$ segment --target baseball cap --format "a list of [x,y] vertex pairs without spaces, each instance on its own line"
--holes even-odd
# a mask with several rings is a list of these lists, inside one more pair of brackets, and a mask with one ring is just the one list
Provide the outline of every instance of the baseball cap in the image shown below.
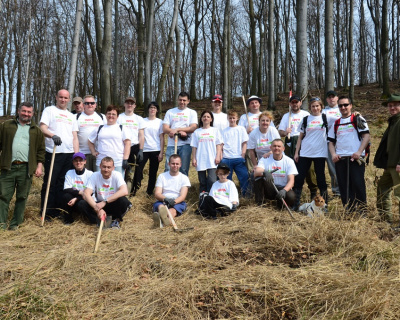
[[331,90],[327,92],[326,97],[329,97],[330,95],[337,96],[337,93],[335,91]]
[[78,97],[74,97],[72,102],[74,103],[75,102],[83,102],[83,99],[81,97],[77,96]]
[[292,95],[290,98],[289,102],[292,102],[294,100],[301,101],[301,98],[297,95]]
[[217,95],[219,94],[215,95],[214,95],[212,99],[212,102],[219,101],[223,102],[221,101],[223,101],[222,96],[223,95]]
[[80,152],[78,152],[74,154],[72,158],[73,159],[77,158],[78,157],[83,158],[81,159],[86,160],[86,156],[82,153]]
[[220,169],[225,170],[229,172],[230,172],[230,169],[228,165],[224,163],[220,163],[219,165],[218,163],[217,170]]
[[132,102],[136,103],[136,99],[133,97],[127,97],[125,100],[125,102],[130,101],[134,101]]

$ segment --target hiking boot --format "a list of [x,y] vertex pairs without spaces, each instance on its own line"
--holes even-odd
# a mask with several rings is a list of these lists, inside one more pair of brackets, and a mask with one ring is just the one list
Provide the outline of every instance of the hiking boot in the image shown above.
[[168,216],[168,208],[165,206],[161,206],[159,209],[159,214],[162,222],[164,226],[169,226],[171,224],[169,219]]
[[111,224],[110,228],[115,229],[120,229],[120,222],[117,220],[113,220]]
[[160,215],[158,212],[153,212],[153,223],[154,221],[153,227],[156,228],[162,228],[163,226],[163,224],[161,220]]

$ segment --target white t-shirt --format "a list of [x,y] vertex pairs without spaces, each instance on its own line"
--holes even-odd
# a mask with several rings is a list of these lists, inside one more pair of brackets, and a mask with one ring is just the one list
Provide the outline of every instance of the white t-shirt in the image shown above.
[[213,123],[213,127],[215,127],[219,129],[221,133],[225,128],[229,127],[229,123],[227,118],[227,114],[222,112],[218,113],[216,113],[212,112],[214,118]]
[[[291,115],[291,119],[290,126],[292,130],[291,132],[291,136],[297,136],[301,133],[298,130],[298,128],[301,124],[304,117],[310,115],[310,113],[304,110],[299,110],[299,112],[297,113],[292,113]],[[285,113],[280,122],[278,130],[281,130],[286,131],[288,127],[289,117],[289,113]]]
[[222,131],[222,138],[224,143],[223,148],[223,158],[231,159],[240,158],[242,155],[242,143],[248,141],[249,138],[245,128],[238,125],[234,127],[228,127]]
[[91,154],[90,150],[88,146],[88,136],[93,130],[97,130],[99,126],[107,123],[105,116],[103,116],[103,120],[99,114],[95,112],[91,115],[88,115],[83,112],[79,116],[78,118],[78,114],[76,114],[79,131],[78,133],[79,147],[79,151],[85,154]]
[[[357,152],[362,142],[359,140],[357,131],[354,127],[351,122],[351,116],[345,118],[340,118],[340,124],[337,129],[337,133],[335,138],[334,128],[334,124],[330,129],[328,134],[328,138],[331,142],[336,140],[336,153],[340,156],[350,156],[356,152]],[[363,122],[366,127],[364,130],[359,129],[359,133],[369,133],[369,129],[367,123]],[[362,153],[363,157],[365,154],[365,149]],[[365,119],[360,116],[361,120],[365,121]]]
[[326,147],[327,139],[326,127],[323,124],[322,115],[318,116],[309,115],[307,118],[307,124],[306,128],[303,128],[303,121],[299,128],[299,133],[301,132],[306,134],[301,143],[301,146],[299,154],[301,157],[314,158],[327,158],[328,154],[328,151]]
[[328,123],[328,130],[329,130],[337,119],[341,118],[341,114],[338,105],[335,105],[337,106],[331,108],[331,107],[328,106],[323,109],[322,112],[323,113],[327,115]]
[[257,127],[257,130],[253,130],[249,135],[248,146],[247,144],[247,149],[254,149],[256,152],[257,158],[259,159],[266,153],[270,151],[270,147],[274,139],[280,139],[280,137],[279,133],[275,127],[273,127],[269,126],[267,131],[264,135]]
[[[249,122],[250,120],[250,125],[253,129],[253,130],[258,127],[259,127],[259,117],[261,113],[261,110],[259,113],[255,114],[248,112]],[[246,114],[244,114],[240,117],[238,125],[240,125],[246,128],[246,131],[248,127],[248,123]],[[275,127],[275,126],[272,120],[269,127]]]
[[135,145],[139,143],[139,137],[138,139],[139,130],[144,129],[145,125],[145,122],[144,122],[142,117],[138,115],[134,114],[130,116],[128,116],[124,113],[123,113],[119,115],[117,120],[117,124],[121,124],[124,127],[129,131],[131,135],[129,139],[131,140],[131,146]]
[[[87,187],[87,185],[88,181],[93,173],[93,172],[87,169],[86,168],[84,174],[78,175],[75,170],[76,169],[70,169],[66,174],[64,184],[64,189],[68,189],[71,188],[75,190],[82,191]],[[96,200],[93,193],[92,197],[95,201]]]
[[116,171],[112,171],[111,177],[108,179],[104,179],[100,171],[92,174],[87,184],[87,188],[92,189],[98,201],[102,201],[106,200],[111,196],[116,193],[121,186],[126,184],[121,173]]
[[[163,124],[168,124],[171,129],[183,128],[188,127],[192,124],[198,124],[198,120],[196,111],[192,109],[188,108],[181,110],[177,107],[176,107],[167,111],[163,120]],[[191,140],[191,136],[187,140],[183,141],[180,139],[178,139],[178,146],[187,145],[185,144],[190,144]],[[174,146],[174,138],[168,137],[168,146]]]
[[260,167],[267,170],[271,172],[276,169],[278,169],[276,172],[272,173],[274,180],[275,185],[281,187],[285,187],[288,182],[288,175],[297,175],[298,173],[296,166],[293,160],[284,154],[281,160],[274,160],[273,155],[268,158],[261,158],[258,163],[257,167]]
[[148,118],[144,118],[145,127],[144,132],[144,139],[145,139],[143,151],[145,152],[160,151],[161,149],[160,140],[160,136],[163,132],[163,127],[162,120],[158,118],[151,120]]
[[223,143],[222,138],[220,131],[217,128],[211,127],[207,129],[202,128],[196,129],[192,135],[191,146],[197,148],[196,155],[197,164],[196,171],[203,171],[207,169],[216,168],[215,160],[217,153],[216,146]]
[[175,199],[180,196],[180,192],[182,187],[190,187],[191,185],[188,177],[180,172],[175,176],[171,176],[169,171],[160,174],[157,179],[156,183],[156,187],[162,188],[162,193],[165,197]]
[[220,181],[217,181],[213,184],[209,193],[210,197],[211,195],[217,203],[228,206],[231,210],[232,206],[232,202],[236,201],[239,205],[239,198],[237,188],[234,183],[230,180],[226,181],[228,182],[221,183]]
[[122,166],[123,155],[124,151],[124,141],[128,139],[129,140],[132,134],[124,127],[120,128],[120,125],[116,124],[112,125],[105,124],[97,134],[98,130],[95,130],[90,133],[88,138],[90,142],[94,143],[98,142],[98,150],[99,154],[96,158],[96,165],[100,166],[101,161],[104,157],[108,156],[113,158],[115,167]]
[[[49,106],[44,109],[41,117],[40,122],[48,126],[48,130],[61,138],[62,144],[56,148],[56,153],[74,153],[73,144],[73,138],[72,131],[79,131],[75,116],[75,115],[67,110],[62,110],[55,106]],[[51,153],[53,152],[54,144],[52,138],[45,137],[45,143],[46,151]]]

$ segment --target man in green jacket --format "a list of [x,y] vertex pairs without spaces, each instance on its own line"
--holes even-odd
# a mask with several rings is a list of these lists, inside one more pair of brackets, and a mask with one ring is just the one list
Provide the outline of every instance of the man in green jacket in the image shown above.
[[33,105],[29,102],[23,102],[17,109],[17,118],[3,122],[0,126],[0,149],[1,153],[0,160],[1,173],[0,178],[0,229],[6,229],[8,216],[9,204],[14,193],[16,190],[16,197],[14,213],[8,229],[15,230],[23,221],[24,214],[26,203],[32,182],[32,176],[40,177],[42,174],[45,157],[44,135],[38,126],[32,121],[33,111]]
[[391,197],[393,190],[398,202],[400,199],[400,94],[392,94],[387,101],[382,103],[383,106],[387,106],[390,116],[388,120],[389,125],[383,135],[374,159],[374,165],[378,168],[384,169],[383,175],[379,179],[377,187],[377,208],[383,219],[390,223],[393,221],[392,210],[392,202]]

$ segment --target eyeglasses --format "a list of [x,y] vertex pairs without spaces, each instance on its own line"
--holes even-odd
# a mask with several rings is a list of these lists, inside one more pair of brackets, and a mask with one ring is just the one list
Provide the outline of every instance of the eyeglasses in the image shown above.
[[310,102],[311,103],[316,101],[320,101],[320,98],[318,97],[317,97],[310,99],[309,103]]
[[84,105],[94,105],[97,103],[95,102],[84,102]]
[[341,108],[346,108],[351,104],[349,103],[345,104],[339,104],[338,107]]

